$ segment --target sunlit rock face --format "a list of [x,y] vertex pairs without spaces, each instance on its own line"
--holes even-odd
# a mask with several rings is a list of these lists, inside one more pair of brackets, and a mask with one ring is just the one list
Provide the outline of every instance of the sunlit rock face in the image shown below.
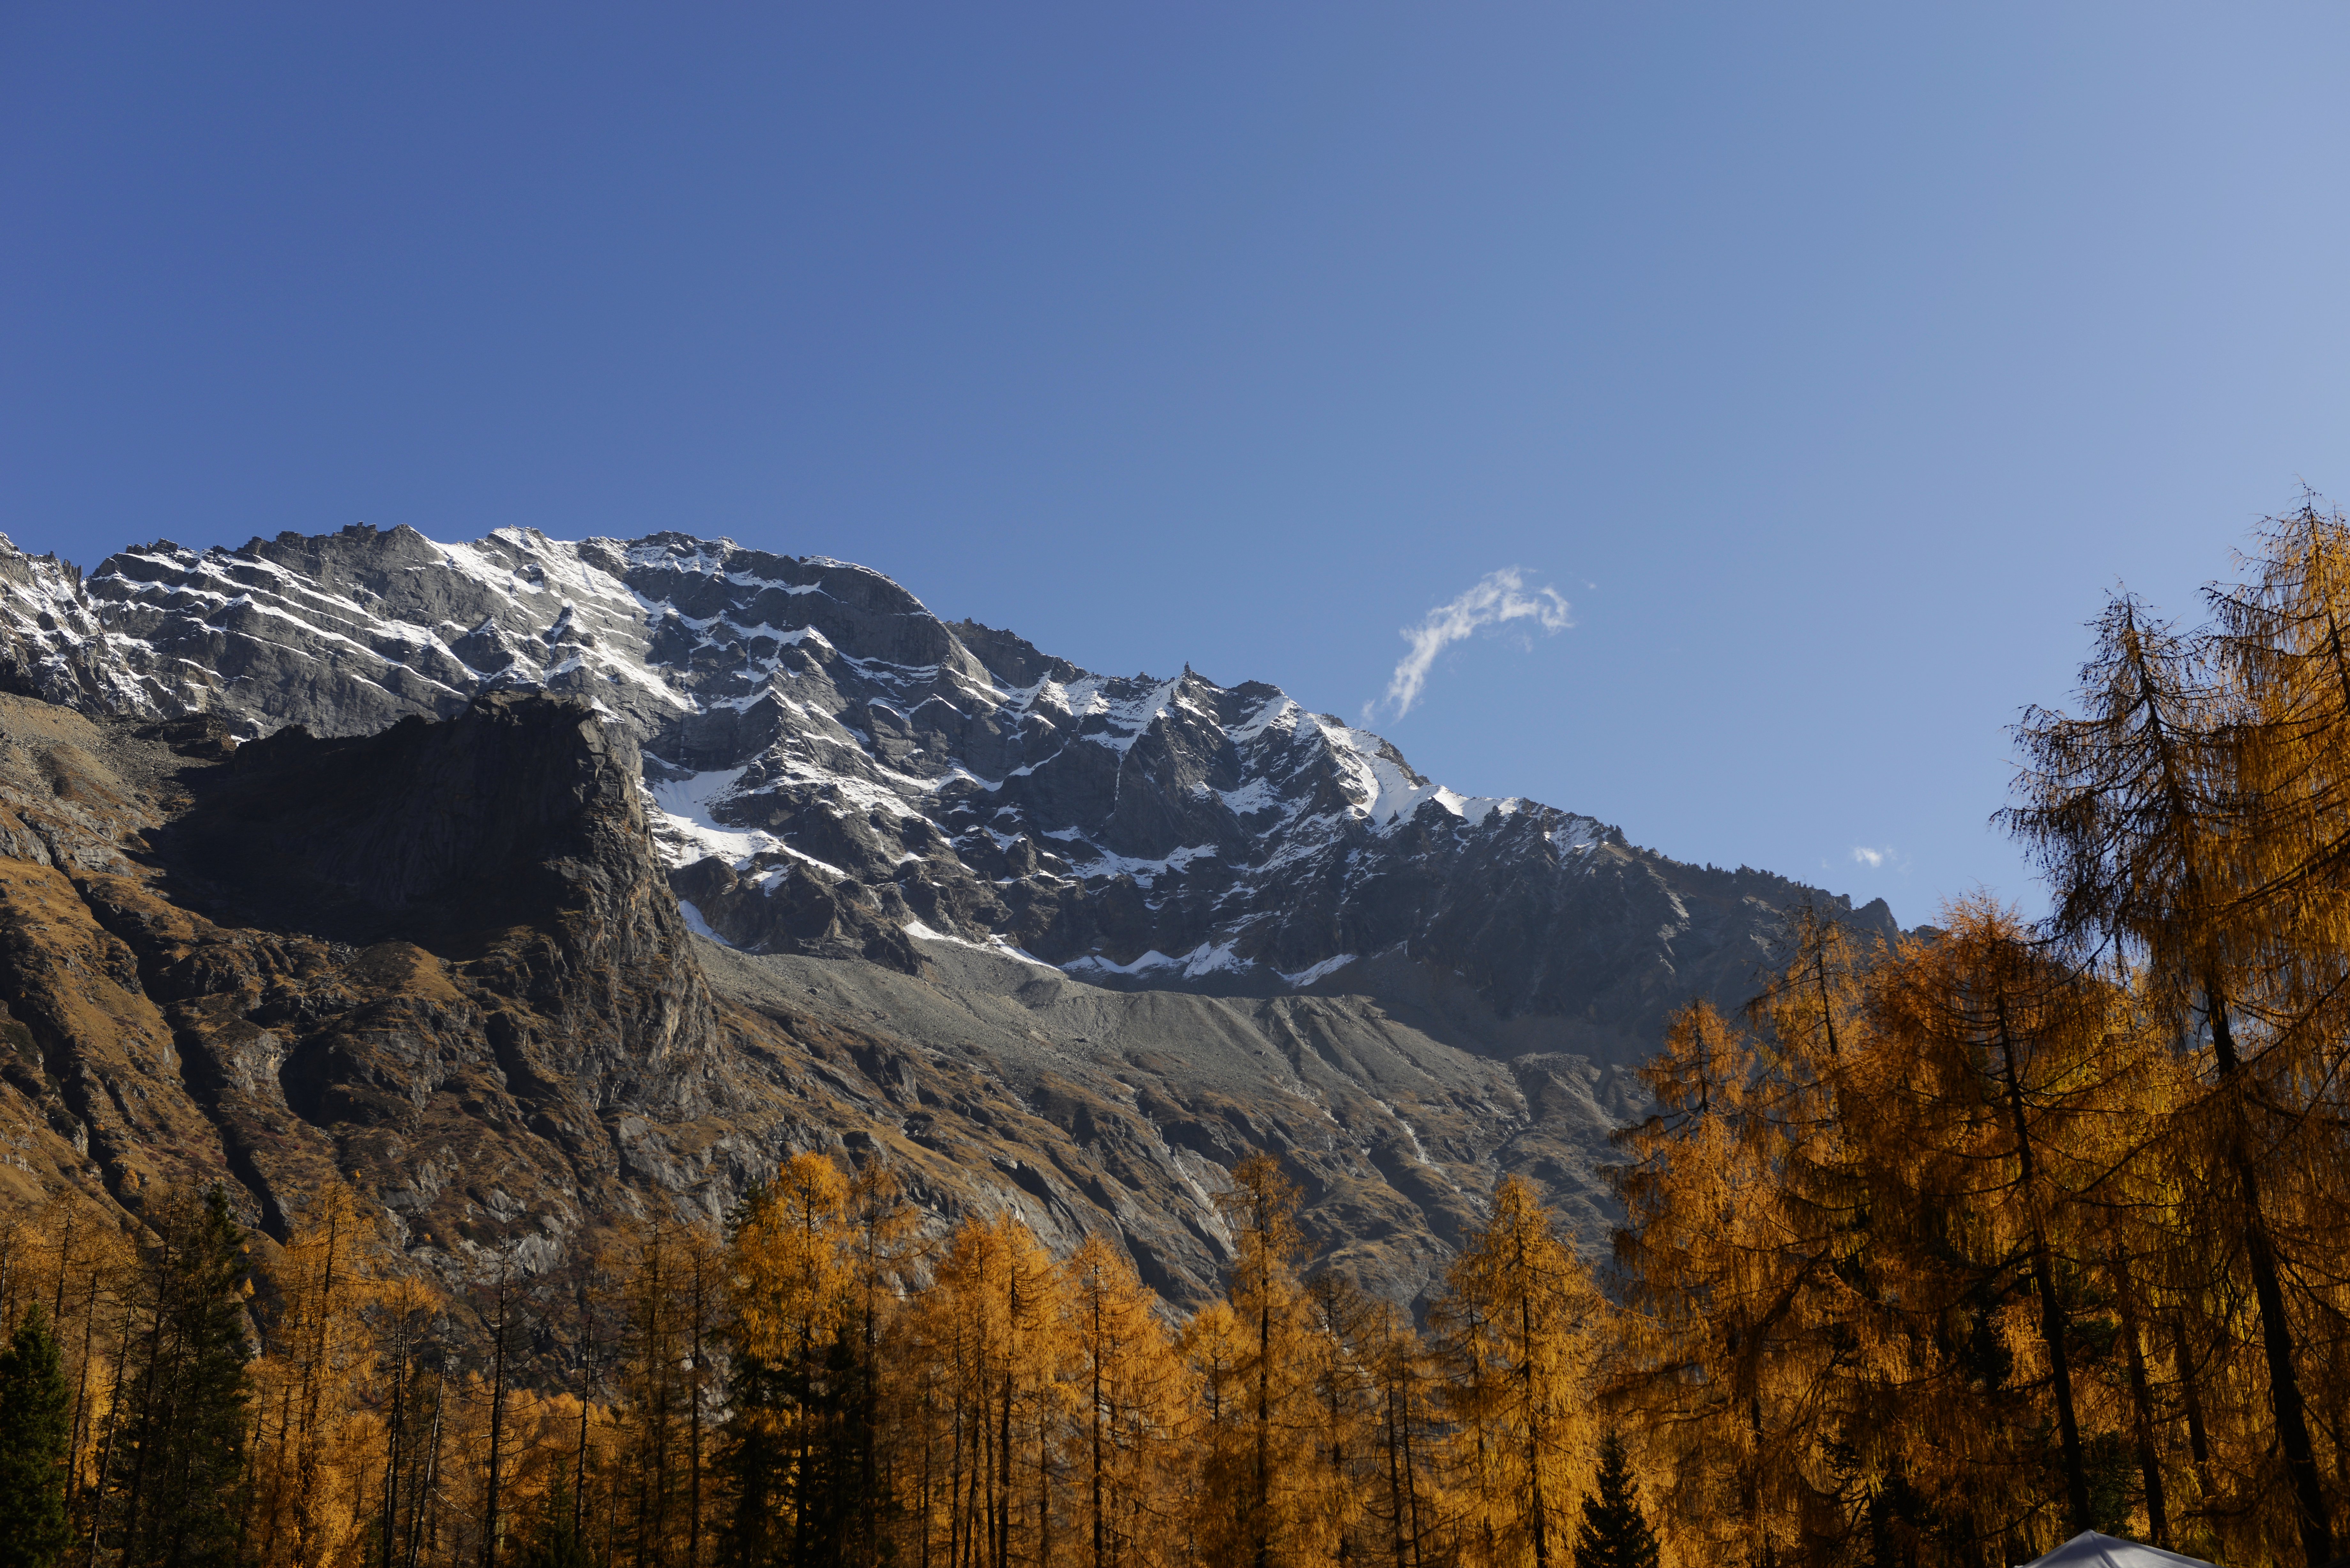
[[[178,1044],[187,1128],[277,1223],[300,1201],[252,1127],[276,1127],[295,1168],[362,1175],[419,1251],[452,1269],[501,1246],[551,1262],[599,1214],[680,1202],[714,1214],[795,1147],[889,1153],[915,1178],[936,1218],[1009,1203],[1058,1241],[1106,1229],[1179,1301],[1213,1288],[1223,1241],[1210,1201],[1222,1168],[1253,1147],[1282,1151],[1305,1181],[1321,1251],[1402,1298],[1423,1291],[1500,1170],[1533,1176],[1593,1240],[1605,1229],[1605,1131],[1644,1108],[1630,1072],[1691,995],[1741,1002],[1799,900],[1889,935],[1892,920],[1766,873],[1692,867],[1628,846],[1614,828],[1525,800],[1464,798],[1420,776],[1390,744],[1256,683],[1095,675],[975,622],[945,623],[878,572],[674,535],[565,543],[517,530],[460,545],[360,527],[198,554],[163,542],[113,556],[90,574],[0,547],[0,686],[16,699],[0,845],[129,951],[146,1031]],[[12,1089],[62,1164],[135,1201],[138,1149],[164,1136],[120,1129],[68,1092],[74,1031],[25,1019],[43,1066]],[[41,825],[79,809],[39,760],[83,753],[120,805],[52,846]],[[437,1023],[350,1030],[270,965],[409,1017],[447,976]],[[172,1064],[124,1046],[116,1078]],[[82,725],[74,741],[22,740],[42,725]]]

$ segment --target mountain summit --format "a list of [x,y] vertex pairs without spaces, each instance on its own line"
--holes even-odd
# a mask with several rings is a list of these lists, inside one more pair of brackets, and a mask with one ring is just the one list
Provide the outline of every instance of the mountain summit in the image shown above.
[[[194,773],[99,835],[166,903],[211,900],[212,919],[374,948],[399,940],[450,959],[467,906],[500,907],[515,929],[561,922],[582,873],[633,909],[632,853],[677,901],[586,969],[657,963],[659,982],[606,989],[614,1044],[573,1121],[693,1106],[730,1144],[729,1172],[616,1174],[633,1203],[661,1190],[716,1207],[796,1146],[920,1147],[941,1158],[935,1207],[1016,1203],[1049,1234],[1114,1227],[1179,1300],[1212,1280],[1221,1240],[1204,1191],[1243,1149],[1272,1147],[1307,1171],[1316,1242],[1408,1296],[1423,1286],[1497,1170],[1523,1168],[1589,1223],[1606,1210],[1594,1174],[1607,1126],[1639,1108],[1628,1074],[1686,999],[1742,1002],[1794,903],[1833,905],[1865,929],[1893,929],[1882,903],[1860,910],[1772,874],[1690,867],[1632,846],[1611,826],[1523,799],[1465,798],[1425,779],[1384,739],[1303,708],[1271,684],[1096,675],[976,621],[946,622],[876,571],[672,534],[566,543],[516,529],[463,545],[363,526],[196,553],[164,541],[115,555],[89,574],[0,545],[0,689],[80,714],[133,773]],[[907,1070],[860,1064],[821,1128],[726,1111],[706,1084],[741,1079],[724,1016],[857,1032]],[[924,1057],[952,1061],[1075,1151],[1056,1159],[1003,1118],[913,1088]],[[350,1107],[312,1067],[282,1104],[348,1152]],[[512,846],[468,815],[536,812],[568,849]],[[483,1023],[482,1045],[505,1088],[562,1077],[560,1040],[538,1040],[536,1065],[505,1066]],[[422,1152],[326,1158],[390,1194]],[[543,898],[473,885],[504,856],[546,868]],[[532,758],[584,725],[611,763]],[[1132,1135],[1115,1190],[1101,1184],[1114,1114]],[[14,801],[27,824],[70,803],[52,786]],[[505,844],[405,871],[431,845]],[[248,1158],[240,1176],[259,1209],[279,1200]],[[274,892],[235,882],[230,866],[272,866]]]

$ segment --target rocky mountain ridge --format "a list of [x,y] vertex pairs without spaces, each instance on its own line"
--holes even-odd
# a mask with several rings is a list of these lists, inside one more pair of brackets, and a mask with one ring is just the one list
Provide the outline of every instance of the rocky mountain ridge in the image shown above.
[[[1096,676],[976,622],[946,623],[877,572],[673,535],[566,543],[512,529],[462,545],[360,527],[196,553],[164,542],[115,555],[88,574],[0,546],[0,686],[11,691],[13,857],[63,881],[96,926],[135,954],[136,986],[192,1077],[184,1146],[205,1126],[257,1209],[284,1214],[306,1178],[270,1175],[238,1118],[316,1131],[317,1160],[418,1213],[418,1172],[460,1144],[541,1174],[498,1199],[458,1195],[428,1244],[448,1269],[524,1235],[568,1237],[598,1212],[686,1200],[713,1212],[795,1147],[889,1148],[913,1163],[938,1213],[1010,1201],[1059,1236],[1113,1226],[1177,1301],[1209,1288],[1220,1247],[1206,1192],[1246,1147],[1278,1147],[1309,1176],[1318,1244],[1398,1295],[1422,1289],[1497,1169],[1526,1169],[1587,1226],[1601,1223],[1605,1127],[1638,1108],[1627,1072],[1689,995],[1742,1000],[1792,903],[1816,900],[1881,933],[1892,920],[1765,873],[1691,867],[1633,847],[1600,823],[1523,800],[1466,799],[1421,777],[1390,744],[1256,684]],[[490,1084],[422,1137],[365,1131],[427,1115],[436,1073],[411,1045],[355,1044],[246,973],[201,994],[273,1045],[214,1049],[154,931],[195,918],[267,943],[312,943],[341,981],[403,943],[482,991],[432,1049]],[[44,1064],[18,1091],[52,1135],[98,1147],[100,1096],[72,1108],[78,1029],[0,964],[1,996]],[[117,755],[111,827],[40,836],[78,807],[47,760]],[[628,1121],[702,1129],[697,1154],[605,1161]],[[798,1071],[826,1034],[874,1042],[837,1082]],[[67,709],[88,732],[27,750],[16,732]],[[951,1070],[984,1087],[943,1099],[929,1080]],[[127,1152],[107,1189],[135,1197]],[[122,902],[126,874],[158,908]]]
[[[1309,985],[1395,947],[1462,975],[1503,1013],[1536,1012],[1645,1039],[1688,975],[1725,949],[1751,966],[1744,929],[1809,889],[1762,872],[1709,873],[1632,850],[1614,828],[1523,799],[1469,799],[1429,782],[1381,738],[1304,710],[1272,685],[1095,676],[976,622],[945,623],[879,573],[828,559],[785,557],[680,535],[565,543],[514,529],[463,545],[357,527],[197,553],[164,542],[110,557],[83,582],[59,565],[0,557],[0,669],[18,690],[92,711],[150,718],[213,712],[252,735],[296,723],[318,735],[369,734],[409,714],[452,717],[483,691],[538,690],[581,697],[636,735],[680,891],[712,934],[746,950],[860,955],[910,969],[915,940],[973,940],[1102,980]],[[1578,893],[1608,885],[1607,910],[1579,909]]]

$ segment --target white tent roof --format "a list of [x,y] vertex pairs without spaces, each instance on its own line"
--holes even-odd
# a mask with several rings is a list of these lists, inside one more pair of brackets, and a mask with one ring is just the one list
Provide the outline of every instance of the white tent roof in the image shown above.
[[2129,1541],[2086,1531],[2022,1568],[2215,1568],[2206,1562]]

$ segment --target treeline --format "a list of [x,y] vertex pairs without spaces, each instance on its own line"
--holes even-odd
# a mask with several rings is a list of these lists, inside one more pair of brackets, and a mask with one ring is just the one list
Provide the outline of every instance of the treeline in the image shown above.
[[219,1194],[168,1204],[137,1246],[68,1205],[20,1218],[0,1236],[0,1313],[14,1334],[0,1368],[0,1534],[7,1563],[326,1565],[881,1564],[1004,1568],[1009,1564],[1548,1563],[1637,1568],[1659,1559],[1623,1449],[1597,1420],[1595,1381],[1609,1318],[1585,1269],[1521,1182],[1501,1184],[1489,1225],[1457,1259],[1428,1330],[1333,1273],[1301,1276],[1296,1191],[1268,1156],[1241,1163],[1219,1205],[1234,1258],[1227,1297],[1177,1324],[1140,1283],[1126,1253],[1096,1236],[1057,1262],[1014,1215],[973,1220],[928,1246],[888,1169],[800,1154],[734,1215],[725,1238],[674,1223],[629,1227],[582,1268],[527,1282],[505,1276],[457,1301],[397,1274],[348,1193],[329,1191],[276,1257],[256,1268]]

